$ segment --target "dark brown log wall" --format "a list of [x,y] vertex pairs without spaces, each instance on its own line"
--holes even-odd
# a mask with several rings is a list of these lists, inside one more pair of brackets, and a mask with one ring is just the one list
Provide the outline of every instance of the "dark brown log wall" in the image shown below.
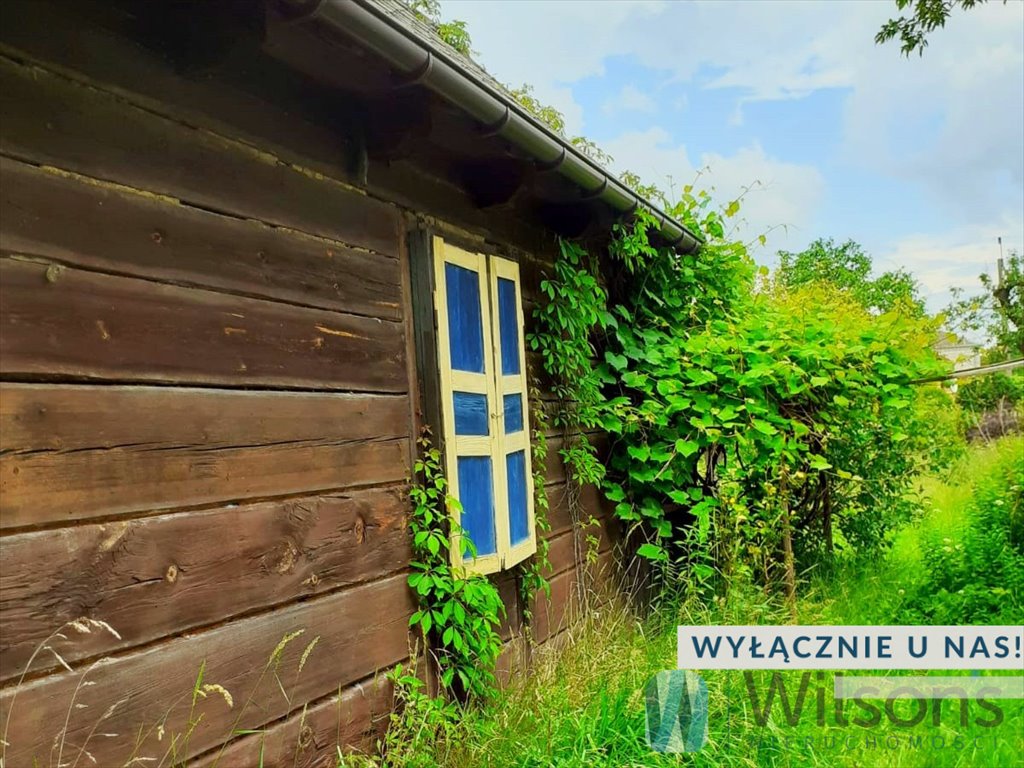
[[[195,758],[198,764],[272,765],[332,765],[336,743],[365,748],[380,731],[392,699],[381,673],[410,655],[406,493],[418,416],[410,325],[406,234],[420,213],[389,202],[416,195],[354,187],[339,166],[329,128],[202,78],[189,80],[102,29],[80,28],[53,17],[42,36],[30,34],[33,18],[5,29],[0,63],[0,724],[12,713],[6,764],[50,763],[52,741],[69,715],[63,757],[83,746],[100,765],[120,765],[132,757]],[[582,508],[598,522],[586,530],[574,525],[557,435],[552,435],[547,472],[551,511],[551,597],[535,601],[531,633],[542,642],[563,629],[591,572],[583,565],[592,534],[599,565],[607,565],[616,533],[594,488],[583,489]],[[515,571],[496,577],[506,605],[504,672],[520,660],[523,608]],[[214,691],[193,701],[193,684],[201,668],[204,681],[231,691],[232,706]],[[52,632],[82,616],[108,622],[116,634],[96,626]],[[536,254],[524,274],[536,284],[546,259]],[[187,739],[171,742],[188,729],[189,714],[203,717]],[[431,227],[467,226],[454,207],[449,220]],[[259,732],[235,740],[221,753],[223,743],[241,728]],[[279,641],[301,631],[272,659]]]

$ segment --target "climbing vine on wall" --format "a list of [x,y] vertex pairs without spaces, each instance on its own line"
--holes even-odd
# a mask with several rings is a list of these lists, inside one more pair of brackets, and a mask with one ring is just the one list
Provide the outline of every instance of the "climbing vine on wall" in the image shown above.
[[794,552],[806,559],[823,551],[867,549],[881,544],[891,523],[909,512],[908,483],[920,458],[914,447],[927,427],[917,415],[916,396],[906,382],[939,369],[927,346],[934,323],[911,312],[871,313],[837,288],[822,283],[791,289],[772,284],[750,259],[746,245],[726,233],[741,204],[737,200],[717,210],[708,195],[686,188],[671,212],[706,240],[698,255],[684,256],[651,243],[653,218],[642,210],[631,223],[616,224],[608,267],[600,278],[596,259],[577,244],[563,242],[552,275],[541,285],[547,301],[536,309],[531,348],[540,352],[562,406],[558,419],[575,427],[601,426],[612,438],[607,466],[595,468],[593,451],[562,450],[573,471],[592,482],[599,479],[619,518],[644,539],[639,554],[684,567],[689,581],[710,584],[723,572],[774,581],[782,572],[788,593],[794,589]]
[[531,410],[531,457],[533,473],[534,514],[537,549],[535,555],[523,563],[520,582],[520,592],[526,629],[530,630],[532,619],[532,608],[536,595],[542,591],[550,597],[550,585],[543,574],[550,568],[548,554],[550,545],[546,535],[551,528],[548,518],[549,502],[545,485],[546,476],[545,469],[548,450],[547,435],[549,423],[535,378],[531,374],[528,397]]
[[[566,500],[574,527],[580,529],[593,519],[583,520],[579,491],[584,484],[599,484],[604,477],[605,469],[585,431],[600,426],[600,409],[603,399],[595,362],[594,333],[615,321],[606,310],[607,294],[597,277],[599,271],[596,260],[578,244],[560,239],[560,253],[554,264],[554,272],[540,283],[542,298],[533,315],[539,330],[526,338],[531,349],[540,354],[545,369],[552,381],[556,404],[552,421],[562,434],[561,457],[567,469]],[[577,546],[576,551],[578,561],[581,554]]]

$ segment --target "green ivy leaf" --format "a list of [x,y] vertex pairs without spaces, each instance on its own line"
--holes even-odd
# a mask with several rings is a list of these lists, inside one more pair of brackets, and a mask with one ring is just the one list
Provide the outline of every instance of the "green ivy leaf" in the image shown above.
[[628,364],[627,358],[623,355],[617,354],[611,351],[605,351],[605,360],[616,370],[620,371],[625,369]]
[[643,544],[638,548],[637,553],[639,556],[654,561],[668,561],[668,556],[664,548],[656,544],[648,542]]
[[685,457],[691,456],[699,451],[700,447],[697,442],[683,439],[678,439],[675,443],[675,450],[681,455]]
[[810,458],[809,465],[810,469],[815,470],[826,470],[832,468],[832,466],[823,456],[812,454]]
[[650,458],[650,447],[645,444],[640,445],[630,445],[626,448],[630,457],[637,461],[644,462]]

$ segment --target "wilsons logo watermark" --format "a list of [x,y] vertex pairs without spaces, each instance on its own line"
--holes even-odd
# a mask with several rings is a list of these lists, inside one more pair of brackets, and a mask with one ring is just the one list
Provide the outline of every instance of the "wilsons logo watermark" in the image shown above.
[[927,722],[937,727],[943,722],[944,700],[951,699],[945,710],[958,711],[959,725],[966,726],[972,724],[982,728],[996,728],[1004,722],[1004,712],[996,702],[982,697],[1019,698],[1020,677],[1005,678],[858,677],[849,679],[837,674],[831,684],[825,683],[825,673],[817,671],[814,685],[810,671],[802,673],[794,691],[779,673],[773,673],[768,685],[758,686],[751,671],[744,671],[743,676],[750,707],[757,725],[762,726],[779,717],[792,726],[799,725],[809,713],[820,728],[829,726],[870,728],[886,724],[900,728],[912,728]]
[[[1024,626],[954,627],[789,626],[773,627],[701,627],[679,627],[678,661],[681,669],[658,673],[645,688],[646,734],[649,745],[657,752],[691,752],[699,750],[708,739],[708,688],[700,675],[688,669],[742,670],[746,696],[727,695],[724,730],[730,732],[729,700],[746,702],[740,708],[763,732],[769,724],[814,725],[823,730],[846,732],[844,740],[831,733],[819,749],[850,748],[861,741],[855,735],[858,729],[892,728],[897,733],[884,735],[884,748],[941,749],[947,745],[947,732],[929,734],[928,739],[912,737],[904,729],[958,725],[962,728],[994,729],[1003,724],[1006,715],[996,699],[1024,699],[1024,676],[1020,676],[1024,646]],[[971,676],[889,675],[892,670],[936,670],[971,669]],[[977,751],[986,738],[973,732],[952,738],[954,750],[970,743]],[[817,670],[794,676],[775,674],[756,682],[754,670]],[[837,675],[829,682],[823,670],[871,670],[873,675]],[[1011,676],[981,676],[981,670],[1006,670],[1018,673]],[[864,737],[867,749],[880,742],[873,733]]]
[[647,685],[645,691],[646,721],[646,740],[654,751],[665,753],[692,752],[699,750],[707,740],[708,728],[708,693],[706,684],[700,676],[694,672],[679,670],[669,670],[658,673]]

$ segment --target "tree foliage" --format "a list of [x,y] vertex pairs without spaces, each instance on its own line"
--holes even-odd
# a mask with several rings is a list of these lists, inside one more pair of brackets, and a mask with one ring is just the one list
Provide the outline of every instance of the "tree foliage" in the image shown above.
[[928,35],[944,26],[956,8],[967,10],[984,3],[987,0],[895,0],[897,9],[909,13],[887,21],[875,36],[875,42],[880,45],[898,37],[903,55],[908,56],[916,51],[921,56],[928,43]]
[[962,408],[972,413],[980,414],[997,409],[1002,404],[1011,407],[1024,406],[1024,374],[995,373],[970,378],[960,383],[957,392],[957,398]]
[[919,317],[924,314],[924,305],[916,282],[912,275],[902,269],[886,272],[872,278],[872,261],[860,245],[851,240],[838,244],[832,239],[818,239],[800,253],[781,251],[775,277],[784,286],[790,288],[816,283],[829,284],[845,292],[862,307],[875,312],[901,311]]
[[993,341],[994,347],[987,356],[987,362],[997,362],[1013,358],[1024,357],[1024,256],[1011,250],[1000,273],[993,279],[989,274],[982,274],[979,278],[984,291],[980,296],[965,297],[962,289],[953,289],[954,301],[945,309],[946,325],[950,330],[960,333],[982,332]]

